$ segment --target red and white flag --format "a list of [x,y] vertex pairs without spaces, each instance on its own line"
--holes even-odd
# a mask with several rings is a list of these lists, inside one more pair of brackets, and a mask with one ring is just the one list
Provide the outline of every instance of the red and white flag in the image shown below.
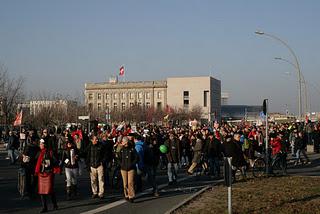
[[17,114],[13,125],[16,126],[18,126],[22,124],[22,110],[18,113]]
[[119,70],[119,76],[123,76],[125,71],[124,68],[124,66],[121,66]]

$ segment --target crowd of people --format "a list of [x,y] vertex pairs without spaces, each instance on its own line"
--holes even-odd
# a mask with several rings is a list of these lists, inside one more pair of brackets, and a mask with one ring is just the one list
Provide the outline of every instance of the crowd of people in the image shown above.
[[[53,208],[58,209],[54,185],[54,179],[57,174],[65,174],[66,182],[66,201],[78,195],[78,177],[84,175],[84,170],[88,171],[90,175],[92,198],[104,199],[105,189],[110,182],[110,169],[120,165],[123,187],[123,194],[125,199],[130,202],[134,202],[137,192],[142,191],[142,178],[147,175],[147,181],[152,187],[154,196],[159,197],[157,181],[158,170],[167,170],[168,185],[175,185],[178,181],[179,169],[183,169],[189,175],[199,172],[207,175],[214,179],[220,178],[222,174],[220,168],[223,157],[232,157],[232,165],[237,168],[245,169],[253,165],[256,152],[265,153],[265,130],[264,126],[244,125],[234,125],[216,122],[211,126],[192,126],[164,127],[150,124],[133,128],[129,124],[118,126],[117,125],[97,127],[90,132],[80,126],[68,128],[45,128],[40,130],[32,129],[27,130],[23,129],[19,132],[10,131],[2,136],[7,147],[10,164],[15,164],[18,160],[25,173],[27,195],[32,199],[39,193],[42,203],[42,212],[48,212],[47,197],[51,197]],[[272,124],[269,131],[269,138],[270,154],[272,159],[281,157],[281,164],[286,174],[287,155],[291,155],[295,161],[295,165],[302,164],[309,164],[310,160],[306,153],[307,144],[314,144],[314,151],[319,153],[320,135],[320,125],[309,121],[305,123],[281,124]],[[306,159],[302,162],[301,154]]]

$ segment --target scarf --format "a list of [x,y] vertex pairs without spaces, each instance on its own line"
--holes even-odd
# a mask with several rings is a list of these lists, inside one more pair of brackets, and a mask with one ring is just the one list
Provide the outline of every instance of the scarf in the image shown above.
[[42,162],[45,154],[46,154],[46,149],[42,149],[40,152],[40,154],[38,158],[35,170],[35,175],[38,175],[40,173],[41,169]]

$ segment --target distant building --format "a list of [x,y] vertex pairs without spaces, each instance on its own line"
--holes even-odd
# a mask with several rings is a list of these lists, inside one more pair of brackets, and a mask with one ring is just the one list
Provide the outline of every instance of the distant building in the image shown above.
[[44,109],[47,108],[59,108],[63,111],[66,111],[67,113],[68,108],[73,105],[73,106],[76,105],[76,102],[67,100],[59,99],[61,100],[33,100],[23,104],[19,104],[17,109],[21,109],[25,112],[27,112],[31,115],[36,115]]
[[229,93],[225,92],[222,92],[221,95],[221,105],[228,105],[229,103]]
[[220,119],[221,109],[221,81],[208,76],[203,77],[176,77],[167,79],[167,101],[168,105],[186,109],[187,110],[191,110],[192,107],[197,106],[202,107],[203,117],[201,118],[211,121],[216,119]]
[[96,111],[104,111],[109,112],[113,110],[123,111],[135,105],[148,108],[151,107],[158,109],[163,109],[169,106],[175,108],[183,108],[190,111],[194,106],[198,106],[202,107],[203,113],[203,119],[211,121],[215,118],[220,118],[221,98],[221,81],[208,76],[204,77],[177,77],[167,78],[167,80],[153,81],[127,82],[118,82],[117,79],[113,78],[108,82],[100,83],[85,83],[85,103],[89,110]]
[[255,121],[261,119],[260,117],[260,113],[262,110],[262,106],[258,106],[240,105],[222,105],[221,108],[221,116],[222,120],[227,121],[245,120],[250,121]]

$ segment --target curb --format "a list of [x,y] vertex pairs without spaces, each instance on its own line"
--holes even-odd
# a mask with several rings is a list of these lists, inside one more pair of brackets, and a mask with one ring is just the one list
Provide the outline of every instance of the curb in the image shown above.
[[204,192],[210,188],[211,188],[211,186],[207,186],[203,188],[199,191],[189,197],[188,198],[184,200],[180,203],[169,210],[164,213],[166,214],[170,214],[172,213],[181,207],[189,202],[196,197]]

